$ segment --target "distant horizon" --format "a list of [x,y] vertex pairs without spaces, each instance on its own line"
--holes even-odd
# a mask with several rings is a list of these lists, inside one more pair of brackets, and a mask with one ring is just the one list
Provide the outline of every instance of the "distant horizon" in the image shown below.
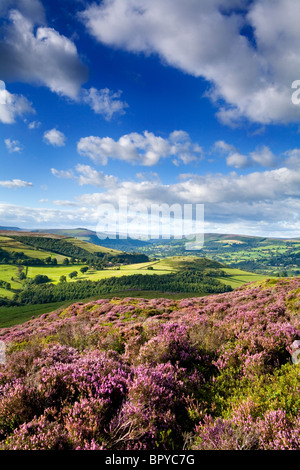
[[[94,229],[86,227],[58,227],[60,228],[46,227],[25,228],[14,226],[8,226],[0,225],[0,231],[7,231],[11,230],[16,229],[15,231],[30,232],[40,231],[42,233],[48,233],[47,230],[52,231],[64,231],[85,230],[93,232],[97,235],[95,228]],[[215,232],[204,231],[204,237],[207,235],[217,235],[247,237],[259,238],[282,239],[286,240],[291,239],[299,239],[300,237],[294,236],[295,237],[283,236],[276,236],[256,235],[244,233]],[[120,235],[126,238],[123,239],[129,238],[133,240],[140,239],[130,235],[126,236],[124,233]],[[162,237],[156,238],[148,238],[148,240],[167,239]],[[108,233],[107,236],[112,235],[110,232],[102,232],[104,234]],[[189,234],[189,236],[195,236],[198,234]],[[117,238],[120,234],[116,234]],[[170,237],[170,239],[174,239],[174,237]],[[182,239],[186,238],[183,235]],[[145,239],[147,236],[145,234]]]

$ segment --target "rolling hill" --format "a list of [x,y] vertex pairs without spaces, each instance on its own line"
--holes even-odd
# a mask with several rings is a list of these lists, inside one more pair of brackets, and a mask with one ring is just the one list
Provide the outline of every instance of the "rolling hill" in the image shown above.
[[21,229],[17,227],[16,227],[0,226],[0,230],[9,231],[20,231],[23,229]]
[[122,253],[118,250],[111,249],[75,238],[64,235],[51,233],[44,233],[40,232],[36,233],[30,232],[21,232],[9,230],[0,230],[0,249],[1,249],[10,253],[23,253],[30,258],[36,258],[45,259],[50,256],[56,256],[60,263],[62,256],[71,256],[71,247],[69,250],[67,244],[74,247],[74,254],[88,255],[91,254],[108,254],[112,256],[120,255]]
[[[69,237],[73,237],[83,241],[102,246],[111,249],[115,249],[121,251],[132,252],[147,246],[149,245],[146,241],[129,238],[123,239],[117,236],[114,238],[108,234],[102,233],[97,234],[97,232],[88,229],[82,228],[77,228],[75,229],[51,229],[47,231],[50,233],[56,235],[61,235]],[[36,232],[39,233],[43,231],[39,230],[36,230],[32,232]]]
[[0,297],[7,297],[11,299],[35,276],[42,275],[46,278],[58,280],[62,276],[67,276],[72,272],[79,270],[85,266],[96,271],[104,268],[148,261],[148,256],[141,254],[127,253],[93,244],[79,239],[60,234],[39,232],[35,233],[25,231],[1,230],[0,235]]

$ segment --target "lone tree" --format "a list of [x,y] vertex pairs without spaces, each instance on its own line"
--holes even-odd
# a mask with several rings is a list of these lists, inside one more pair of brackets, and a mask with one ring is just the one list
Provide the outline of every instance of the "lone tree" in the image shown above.
[[33,281],[36,284],[41,284],[46,283],[50,281],[51,281],[51,279],[47,277],[49,276],[39,274],[37,275],[36,275]]
[[83,274],[87,272],[89,268],[86,266],[81,268],[80,267],[80,272]]
[[74,272],[69,273],[69,276],[71,279],[77,277],[78,273],[77,271],[72,271]]

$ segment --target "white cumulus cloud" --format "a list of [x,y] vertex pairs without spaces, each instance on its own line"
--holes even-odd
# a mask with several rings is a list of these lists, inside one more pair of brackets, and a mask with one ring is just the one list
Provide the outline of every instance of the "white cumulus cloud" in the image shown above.
[[55,147],[60,147],[65,146],[66,140],[66,136],[60,131],[54,128],[52,129],[44,132],[44,140],[46,143]]
[[80,186],[86,185],[90,185],[94,186],[107,188],[108,187],[114,187],[117,183],[117,178],[112,175],[107,175],[100,171],[100,172],[88,165],[80,164],[76,164],[75,171],[71,169],[69,170],[58,170],[54,168],[51,169],[51,172],[55,177],[60,178],[72,179],[76,180]]
[[[144,181],[112,181],[110,176],[96,171],[87,165],[77,165],[71,175],[79,183],[92,184],[101,188],[99,192],[82,194],[73,201],[54,200],[53,205],[64,207],[64,209],[38,209],[5,204],[0,204],[0,217],[8,225],[13,220],[17,225],[34,226],[55,222],[56,226],[79,226],[92,225],[96,228],[100,220],[102,204],[112,204],[117,210],[121,201],[127,200],[129,208],[135,208],[137,202],[150,209],[152,204],[204,204],[206,230],[233,233],[253,233],[265,236],[298,236],[300,228],[300,149],[295,148],[287,151],[280,167],[263,171],[255,171],[242,175],[234,171],[228,174],[182,174],[177,183],[165,184],[157,179],[144,178],[146,175],[138,175]],[[11,188],[23,187],[32,184],[19,180],[1,181],[0,186]],[[53,174],[62,177],[68,177],[67,173],[63,174],[56,169]]]
[[252,152],[247,155],[242,154],[234,145],[226,143],[225,141],[216,141],[213,147],[213,150],[226,156],[226,161],[227,165],[239,169],[245,168],[253,166],[261,166],[269,168],[279,166],[283,163],[284,159],[279,157],[275,156],[269,147],[265,145],[257,148]]
[[14,180],[0,181],[0,186],[2,187],[9,188],[13,188],[15,189],[23,187],[30,187],[34,185],[30,182],[28,182],[18,179],[12,179]]
[[234,152],[227,156],[226,161],[227,165],[230,166],[237,168],[246,168],[248,165],[249,167],[249,162],[247,156],[244,155],[237,152]]
[[102,115],[107,121],[111,120],[114,115],[121,115],[125,113],[125,108],[127,108],[128,104],[120,99],[122,92],[120,91],[116,92],[112,92],[110,89],[106,88],[98,90],[93,87],[91,89],[82,89],[82,100],[90,106],[96,114]]
[[134,164],[139,164],[143,166],[152,166],[158,163],[161,158],[172,157],[176,163],[187,163],[198,160],[202,157],[202,148],[197,144],[192,142],[189,135],[183,131],[174,131],[166,139],[151,132],[146,131],[142,134],[136,133],[132,133],[121,136],[117,141],[109,137],[104,137],[92,136],[81,138],[76,146],[79,154],[90,158],[94,161],[105,166],[110,158],[121,160]]
[[[87,79],[87,70],[80,60],[76,46],[73,41],[62,35],[53,28],[41,23],[43,15],[43,9],[41,3],[30,0],[26,6],[26,1],[8,2],[0,10],[7,20],[0,28],[0,77],[4,80],[15,80],[47,86],[53,92],[76,99],[82,85]],[[15,8],[10,10],[7,6]]]
[[13,124],[16,120],[16,118],[25,114],[30,113],[35,113],[30,102],[22,95],[14,94],[10,93],[7,89],[4,81],[0,80],[0,122],[7,124]]
[[4,140],[7,149],[9,153],[12,153],[17,152],[17,153],[21,152],[22,148],[22,147],[19,142],[20,141],[9,139],[10,138],[6,139],[5,138],[5,142]]
[[60,178],[72,179],[74,178],[74,174],[72,170],[58,170],[52,167],[51,172],[55,177]]
[[90,34],[103,44],[136,53],[155,54],[161,58],[163,62],[195,77],[203,77],[212,85],[208,94],[218,107],[218,117],[222,122],[232,125],[246,118],[251,121],[263,124],[296,122],[300,121],[300,106],[293,106],[291,84],[299,78],[300,63],[299,44],[300,39],[299,16],[299,0],[217,0],[103,0],[100,4],[90,3],[81,14],[81,18]]

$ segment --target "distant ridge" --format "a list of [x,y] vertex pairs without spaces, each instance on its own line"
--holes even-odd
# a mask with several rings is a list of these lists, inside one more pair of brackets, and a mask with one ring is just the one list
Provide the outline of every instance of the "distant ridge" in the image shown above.
[[7,231],[22,231],[22,229],[17,227],[16,227],[0,226],[0,230]]
[[[149,246],[149,242],[144,241],[128,237],[129,238],[120,239],[117,235],[115,239],[108,233],[98,233],[95,231],[83,228],[76,228],[72,229],[47,229],[47,233],[57,235],[71,237],[97,245],[111,249],[116,249],[122,251],[134,251],[134,250],[145,246]],[[40,229],[32,230],[33,233],[40,233],[44,230]]]

